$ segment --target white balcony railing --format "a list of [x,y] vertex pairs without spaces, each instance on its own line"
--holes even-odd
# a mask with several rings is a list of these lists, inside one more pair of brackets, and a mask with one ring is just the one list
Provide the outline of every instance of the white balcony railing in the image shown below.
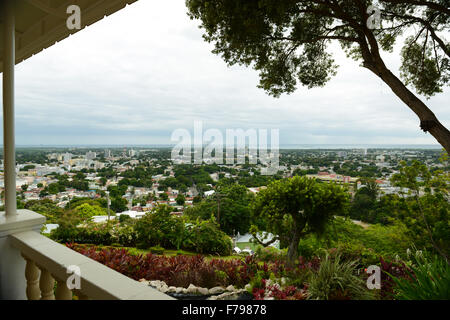
[[[97,300],[122,299],[145,300],[169,300],[173,298],[139,282],[125,276],[115,271],[40,234],[36,229],[30,230],[31,223],[25,228],[23,221],[30,221],[27,217],[36,220],[40,215],[27,210],[18,210],[22,217],[19,222],[9,220],[7,224],[10,230],[8,235],[3,234],[3,243],[0,244],[5,250],[0,250],[0,279],[9,279],[0,283],[1,299],[17,299],[17,289],[14,295],[8,287],[16,283],[20,287],[25,289],[27,299],[34,300],[71,300],[74,293],[80,299],[93,299]],[[74,275],[68,271],[68,266],[77,266],[80,271],[79,277],[80,283],[79,289],[70,290],[67,285],[67,279]],[[0,212],[0,236],[5,224],[5,220]],[[16,260],[20,255],[26,262],[21,263]],[[8,261],[8,254],[12,259]],[[4,273],[10,271],[9,275]],[[15,260],[15,265],[11,265]],[[7,293],[11,292],[11,296]]]

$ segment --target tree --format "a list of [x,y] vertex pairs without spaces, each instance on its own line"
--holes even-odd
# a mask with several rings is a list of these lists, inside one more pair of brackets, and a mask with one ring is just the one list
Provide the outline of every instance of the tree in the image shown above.
[[195,204],[200,203],[202,198],[200,197],[202,196],[197,196],[193,197],[193,204]]
[[128,202],[127,200],[121,197],[114,197],[116,198],[111,198],[111,202],[110,209],[116,213],[126,211]]
[[176,201],[179,206],[183,206],[185,204],[185,200],[186,200],[184,195],[180,194],[178,194],[178,195],[175,200],[176,200]]
[[176,216],[171,215],[172,208],[166,205],[159,205],[136,222],[135,229],[138,235],[139,242],[148,247],[159,245],[165,248],[171,248],[180,249],[184,234],[184,228],[185,230],[183,219]]
[[[317,183],[314,179],[296,176],[292,178],[275,181],[270,184],[266,189],[260,191],[251,206],[252,214],[252,221],[264,221],[264,224],[259,223],[259,226],[252,225],[252,233],[255,239],[261,244],[265,246],[278,240],[282,243],[288,244],[288,264],[292,267],[298,255],[298,247],[300,240],[308,234],[322,234],[328,222],[332,219],[334,215],[341,215],[346,207],[348,200],[348,195],[341,187],[334,184]],[[265,243],[257,238],[257,232],[264,231],[274,234],[274,238],[270,241]]]
[[360,179],[359,179],[364,186],[359,189],[358,193],[362,194],[366,194],[368,196],[374,201],[377,199],[379,192],[379,188],[377,183],[375,179],[367,178],[362,178]]
[[63,192],[65,191],[65,187],[64,186],[59,184],[60,183],[52,183],[48,185],[48,190],[49,194],[58,194],[59,192]]
[[374,210],[374,207],[377,201],[371,197],[366,193],[362,193],[358,190],[352,202],[349,212],[351,218],[364,221],[371,223],[376,223],[371,219],[371,215]]
[[101,177],[100,180],[100,184],[101,186],[105,186],[107,182],[107,179],[105,177]]
[[[336,72],[337,67],[329,50],[329,43],[337,41],[348,56],[358,62],[389,86],[395,95],[402,101],[419,117],[421,130],[431,133],[446,150],[450,153],[450,131],[440,123],[435,115],[422,100],[406,86],[411,85],[417,93],[428,97],[442,91],[450,79],[450,44],[441,36],[450,29],[450,12],[448,0],[379,0],[377,4],[379,11],[373,7],[374,0],[305,0],[301,1],[283,0],[225,0],[221,1],[201,0],[187,0],[188,13],[191,19],[201,19],[201,27],[205,30],[204,39],[216,45],[213,53],[221,56],[230,66],[237,64],[252,66],[260,73],[260,87],[277,98],[283,93],[293,93],[298,84],[311,88],[324,86]],[[389,69],[381,56],[381,51],[392,51],[397,38],[403,34],[410,35],[406,38],[400,54],[402,61],[399,78]]]
[[203,220],[207,220],[214,216],[221,230],[225,232],[228,235],[233,235],[238,232],[244,234],[248,232],[250,228],[250,211],[249,206],[253,198],[253,194],[249,193],[246,187],[238,184],[221,186],[214,195],[221,193],[220,194],[220,198],[212,197],[204,200],[192,207],[186,209],[185,214],[193,220],[200,218]]
[[43,215],[47,218],[47,223],[57,223],[58,219],[63,215],[64,211],[63,209],[59,207],[52,201],[48,199],[43,199],[45,200],[31,200],[27,202],[26,203],[24,207],[32,211],[39,213]]
[[79,215],[82,220],[88,220],[90,219],[94,216],[107,215],[107,213],[105,209],[99,206],[94,206],[87,203],[83,203],[75,208],[74,212]]
[[[450,264],[449,258],[450,254],[450,216],[449,191],[450,173],[439,170],[432,172],[423,164],[416,160],[410,165],[403,161],[401,163],[400,173],[392,175],[391,181],[393,185],[404,189],[404,194],[409,197],[406,202],[410,215],[403,220],[410,230],[411,229],[416,236],[427,235],[428,241],[435,250]],[[423,196],[420,195],[423,191]]]
[[159,199],[164,200],[162,201],[167,201],[168,199],[168,195],[166,193],[162,193],[159,195]]
[[379,188],[375,180],[370,178],[363,178],[359,179],[363,185],[356,193],[349,212],[352,218],[364,221],[371,223],[376,223],[379,221],[374,221],[377,219],[375,210],[375,206],[377,202],[378,192],[379,194]]

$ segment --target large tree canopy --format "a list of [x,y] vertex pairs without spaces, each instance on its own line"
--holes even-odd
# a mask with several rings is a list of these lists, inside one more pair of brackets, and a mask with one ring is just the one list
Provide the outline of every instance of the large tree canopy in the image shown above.
[[[252,220],[255,225],[252,225],[252,233],[255,239],[261,244],[265,246],[279,239],[280,243],[289,244],[288,253],[288,263],[292,266],[297,257],[299,241],[308,234],[322,234],[325,230],[326,225],[332,220],[334,215],[342,215],[348,203],[348,195],[343,188],[332,183],[319,183],[314,179],[296,176],[292,178],[272,182],[267,188],[260,191],[251,205],[252,216]],[[265,243],[256,236],[261,231],[265,231],[274,234],[273,239]]]
[[[333,59],[329,44],[337,40],[347,55],[371,71],[389,86],[395,94],[419,117],[421,130],[432,134],[446,150],[450,153],[450,131],[440,123],[433,112],[407,86],[414,88],[417,93],[428,97],[440,92],[450,81],[450,46],[443,36],[450,29],[450,0],[380,0],[376,2],[367,0],[186,0],[191,19],[200,19],[205,40],[215,44],[214,53],[220,55],[229,65],[240,64],[248,66],[252,65],[260,74],[260,82],[259,86],[275,97],[294,91],[299,84],[311,88],[325,85],[336,72],[337,67]],[[391,72],[381,57],[380,51],[393,51],[395,42],[400,36],[405,43],[400,53],[402,61],[400,72],[401,79]]]

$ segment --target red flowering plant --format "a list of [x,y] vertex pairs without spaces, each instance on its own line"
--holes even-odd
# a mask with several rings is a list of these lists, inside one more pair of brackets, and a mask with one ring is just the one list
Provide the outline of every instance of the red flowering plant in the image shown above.
[[252,280],[259,271],[267,274],[271,272],[269,265],[265,263],[261,265],[255,258],[248,256],[244,260],[238,259],[225,260],[221,259],[213,259],[208,261],[202,256],[187,256],[183,255],[171,256],[164,256],[154,255],[150,253],[146,255],[134,255],[129,253],[126,249],[106,248],[100,249],[94,246],[88,247],[84,245],[72,244],[67,244],[68,247],[121,273],[136,280],[144,279],[149,280],[160,280],[166,282],[167,286],[188,287],[191,283],[197,286],[210,288],[216,286],[225,286],[232,285],[241,289]]
[[392,277],[393,276],[396,278],[410,279],[411,270],[402,262],[386,262],[381,256],[380,260],[381,274],[381,286],[380,295],[381,299],[393,299],[395,293],[394,292],[395,282]]
[[307,294],[305,289],[299,289],[293,286],[287,286],[283,288],[277,283],[273,283],[271,280],[265,279],[261,279],[261,287],[254,287],[252,291],[255,300],[303,300],[307,298]]

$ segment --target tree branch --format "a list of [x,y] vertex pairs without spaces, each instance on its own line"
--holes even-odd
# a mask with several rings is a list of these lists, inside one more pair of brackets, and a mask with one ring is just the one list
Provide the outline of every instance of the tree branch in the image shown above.
[[438,43],[439,47],[443,50],[446,55],[450,57],[450,46],[446,44],[445,43],[436,33],[434,27],[432,26],[430,21],[427,21],[419,17],[408,15],[400,15],[392,12],[386,11],[385,10],[385,14],[387,14],[398,19],[405,20],[413,21],[422,24],[429,32],[431,37]]
[[411,4],[419,6],[425,6],[433,10],[438,11],[447,15],[450,15],[450,9],[437,3],[432,2],[428,1],[416,0],[380,0],[378,1],[383,2],[397,4]]

